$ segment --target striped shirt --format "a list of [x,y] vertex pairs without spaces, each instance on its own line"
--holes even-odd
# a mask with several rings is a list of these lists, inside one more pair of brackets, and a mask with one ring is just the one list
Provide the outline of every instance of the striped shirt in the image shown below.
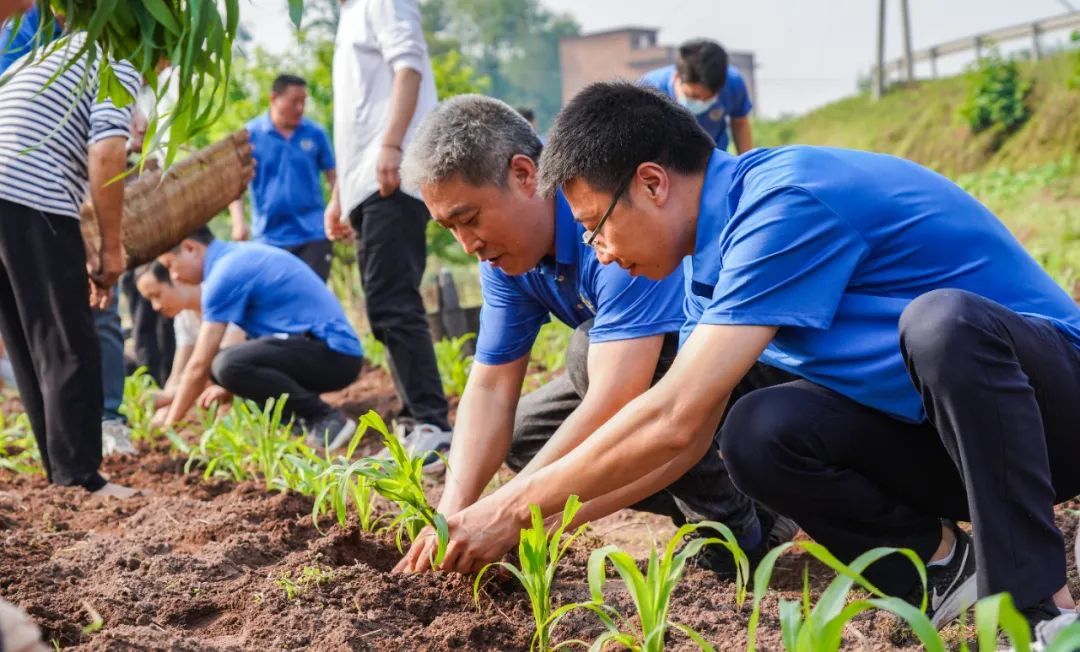
[[[85,82],[86,89],[80,94],[78,89],[87,71],[86,57],[76,63],[46,88],[46,82],[78,51],[85,39],[85,34],[75,34],[40,61],[27,67],[12,66],[10,78],[0,88],[0,198],[47,213],[79,218],[81,206],[87,194],[88,178],[88,153],[90,145],[111,137],[128,138],[130,131],[131,105],[120,110],[109,101],[96,102],[98,87],[98,61],[94,62]],[[121,84],[134,96],[141,86],[139,74],[125,61],[113,67]]]

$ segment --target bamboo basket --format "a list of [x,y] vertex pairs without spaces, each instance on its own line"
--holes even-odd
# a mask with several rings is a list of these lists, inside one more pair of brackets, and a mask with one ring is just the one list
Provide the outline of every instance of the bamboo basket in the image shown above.
[[[130,269],[153,260],[174,247],[242,195],[251,177],[254,164],[247,131],[240,130],[176,163],[163,173],[159,170],[146,172],[126,186],[122,220],[122,246],[126,267]],[[91,202],[87,201],[82,207],[81,227],[90,260],[95,260],[100,247],[100,230]]]

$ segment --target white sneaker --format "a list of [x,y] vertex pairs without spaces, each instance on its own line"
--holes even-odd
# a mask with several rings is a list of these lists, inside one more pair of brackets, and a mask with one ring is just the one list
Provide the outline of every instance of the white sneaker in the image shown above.
[[[452,432],[443,430],[437,426],[426,423],[417,423],[407,430],[405,426],[400,424],[395,428],[395,432],[411,457],[424,457],[423,471],[427,474],[439,474],[445,470],[445,464],[444,459],[450,448]],[[391,457],[388,449],[384,448],[374,456],[381,459],[387,459]]]
[[102,443],[102,456],[125,454],[134,454],[138,452],[131,442],[131,430],[121,420],[110,420],[102,421],[101,425]]

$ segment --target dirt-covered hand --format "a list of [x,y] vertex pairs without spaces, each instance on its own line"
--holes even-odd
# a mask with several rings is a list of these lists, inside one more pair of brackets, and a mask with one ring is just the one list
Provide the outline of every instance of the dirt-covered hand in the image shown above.
[[425,527],[417,536],[406,553],[393,569],[393,573],[409,573],[424,572],[432,570],[431,563],[437,550],[437,540],[435,530],[430,527]]

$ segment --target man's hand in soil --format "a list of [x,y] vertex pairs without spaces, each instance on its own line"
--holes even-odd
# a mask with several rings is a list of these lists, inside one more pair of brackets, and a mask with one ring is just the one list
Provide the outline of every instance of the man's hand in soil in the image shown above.
[[[518,541],[521,529],[528,524],[493,509],[495,502],[483,500],[448,518],[449,542],[444,560],[438,570],[463,573],[467,574],[477,572],[488,563],[502,558]],[[433,570],[432,565],[439,544],[433,530],[425,529],[417,538],[404,557],[394,568],[394,572],[412,573]],[[526,520],[529,513],[525,510]]]

